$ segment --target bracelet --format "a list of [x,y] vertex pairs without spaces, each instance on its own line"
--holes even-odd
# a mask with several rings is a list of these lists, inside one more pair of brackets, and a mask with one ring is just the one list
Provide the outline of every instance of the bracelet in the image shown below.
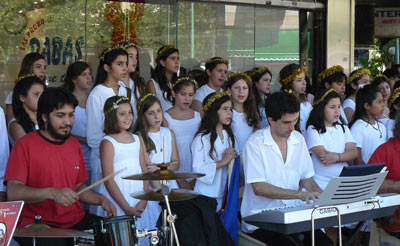
[[337,156],[338,154],[338,158],[337,162],[340,162],[341,160],[341,156],[338,152]]

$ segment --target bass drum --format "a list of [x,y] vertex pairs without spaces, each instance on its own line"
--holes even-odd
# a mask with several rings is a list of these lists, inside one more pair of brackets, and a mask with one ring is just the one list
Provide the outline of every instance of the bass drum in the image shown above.
[[118,245],[129,246],[134,246],[138,245],[138,241],[136,237],[136,218],[133,216],[117,216],[119,217],[105,218],[100,220],[99,223],[96,223],[93,228],[95,236],[95,246],[114,246]]

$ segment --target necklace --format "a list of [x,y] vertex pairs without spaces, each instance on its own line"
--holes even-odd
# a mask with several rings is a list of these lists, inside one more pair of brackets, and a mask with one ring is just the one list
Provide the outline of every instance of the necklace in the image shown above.
[[370,124],[372,127],[374,129],[378,131],[379,131],[380,135],[380,138],[382,138],[382,132],[379,126],[379,124],[380,123],[376,122],[378,127],[377,128],[372,124]]

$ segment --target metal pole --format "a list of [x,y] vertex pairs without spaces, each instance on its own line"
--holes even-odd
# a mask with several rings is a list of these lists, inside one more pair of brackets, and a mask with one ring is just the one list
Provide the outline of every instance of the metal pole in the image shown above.
[[194,3],[191,3],[191,58],[194,58],[195,49],[194,44],[194,37],[195,39],[194,34]]
[[396,64],[399,64],[399,38],[396,38],[395,49],[395,60]]

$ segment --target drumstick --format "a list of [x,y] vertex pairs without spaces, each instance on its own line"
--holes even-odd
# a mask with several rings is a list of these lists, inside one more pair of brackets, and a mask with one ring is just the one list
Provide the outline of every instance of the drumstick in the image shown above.
[[112,178],[126,169],[127,168],[124,168],[116,172],[112,173],[111,174],[96,182],[92,184],[77,192],[77,195],[79,195],[88,190],[99,185]]

